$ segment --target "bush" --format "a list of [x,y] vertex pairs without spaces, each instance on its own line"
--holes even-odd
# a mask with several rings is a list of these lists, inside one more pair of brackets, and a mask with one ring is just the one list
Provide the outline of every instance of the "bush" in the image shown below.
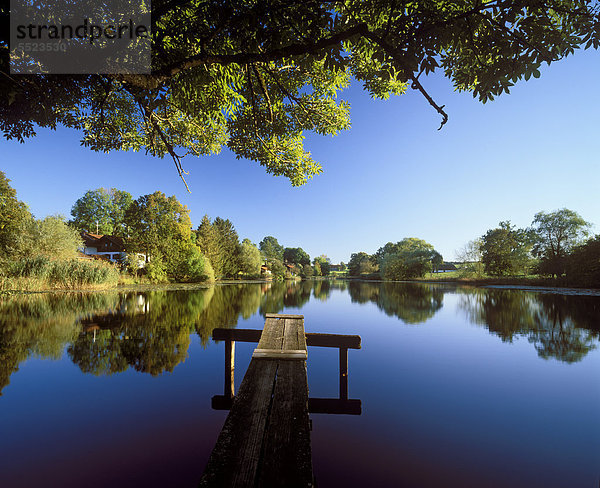
[[188,242],[179,244],[174,255],[171,259],[169,270],[171,277],[180,282],[193,282],[214,281],[214,272],[208,260],[200,251],[196,245]]
[[113,285],[117,283],[119,278],[119,271],[111,264],[93,260],[79,260],[75,259],[65,260],[52,260],[44,256],[37,256],[13,261],[6,261],[4,268],[5,288],[9,286],[26,289],[34,289],[57,288],[66,289],[96,285]]
[[154,283],[161,283],[168,282],[168,278],[166,270],[166,265],[160,256],[155,256],[146,264],[145,269],[148,280]]

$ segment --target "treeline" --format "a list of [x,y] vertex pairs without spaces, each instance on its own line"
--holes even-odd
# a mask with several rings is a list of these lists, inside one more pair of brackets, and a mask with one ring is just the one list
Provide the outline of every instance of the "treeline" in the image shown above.
[[[116,283],[119,279],[119,270],[152,282],[201,282],[219,279],[256,278],[263,275],[277,279],[300,277],[329,276],[331,262],[324,254],[313,259],[300,247],[282,247],[274,236],[266,236],[257,246],[248,239],[241,240],[233,224],[229,219],[204,217],[196,229],[192,228],[189,209],[173,196],[168,197],[159,191],[134,199],[130,193],[113,188],[109,190],[102,188],[88,191],[73,204],[70,221],[61,216],[53,216],[37,221],[29,211],[26,204],[18,200],[4,173],[0,172],[0,289],[67,288],[89,284]],[[78,256],[77,250],[83,248],[81,232],[118,237],[124,241],[126,255],[117,269],[108,262],[75,260]],[[21,280],[29,280],[27,287]]]
[[484,274],[496,277],[502,276],[537,275],[544,277],[553,277],[558,283],[582,286],[600,287],[600,235],[590,237],[589,230],[592,224],[584,220],[577,212],[565,208],[550,212],[540,212],[535,215],[531,225],[526,228],[517,228],[508,221],[501,221],[496,228],[490,229],[478,239],[471,241],[457,253],[458,258],[465,263],[468,271],[480,276]]
[[[283,247],[274,236],[266,236],[259,244],[260,251],[271,274],[276,278],[287,278],[295,276],[307,279],[316,276],[329,276],[331,273],[331,260],[325,255],[321,255],[313,259],[311,264],[311,259],[308,253],[301,248]],[[345,265],[341,263],[341,268],[345,269]]]
[[[314,259],[312,263],[309,255],[301,248],[282,247],[274,236],[266,236],[257,247],[248,239],[241,240],[232,221],[218,217],[212,219],[206,214],[197,228],[192,229],[189,209],[173,196],[167,197],[160,191],[134,199],[129,193],[115,189],[108,190],[100,188],[88,192],[73,205],[70,224],[79,230],[122,237],[125,241],[129,259],[125,265],[131,273],[144,273],[152,282],[173,281],[211,281],[215,279],[254,278],[261,276],[261,269],[271,277],[277,279],[297,277],[328,276],[330,269],[330,261],[324,254]],[[145,256],[143,266],[139,261],[138,255]]]
[[371,255],[365,252],[353,253],[348,264],[348,272],[350,276],[389,280],[401,280],[422,277],[432,271],[437,271],[444,261],[441,254],[435,250],[433,246],[425,241],[417,238],[405,238],[396,243],[389,242],[378,249],[376,253]]
[[77,248],[82,245],[80,236],[77,230],[66,223],[64,217],[52,216],[36,220],[25,204],[17,199],[16,192],[11,186],[4,173],[0,171],[0,290],[22,289],[31,290],[54,288],[62,289],[82,287],[115,285],[119,278],[119,271],[107,263],[83,261],[77,260]]

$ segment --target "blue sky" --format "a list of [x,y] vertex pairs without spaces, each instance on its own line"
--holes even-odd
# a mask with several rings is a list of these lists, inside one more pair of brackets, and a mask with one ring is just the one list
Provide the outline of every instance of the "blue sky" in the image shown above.
[[416,91],[385,101],[372,101],[356,81],[340,96],[351,103],[352,128],[336,137],[308,135],[305,146],[325,170],[303,187],[293,188],[286,179],[269,176],[257,163],[237,159],[225,149],[220,155],[183,160],[192,194],[187,193],[171,162],[132,152],[95,153],[79,145],[79,136],[74,130],[41,131],[24,144],[0,140],[0,168],[37,218],[59,213],[69,216],[72,204],[89,189],[115,187],[129,192],[135,197],[159,190],[177,198],[191,209],[192,224],[196,227],[204,214],[231,219],[241,238],[247,237],[257,244],[265,235],[274,235],[283,246],[304,248],[312,257],[325,253],[335,262],[348,262],[351,252],[364,251],[371,253],[386,242],[414,236],[430,242],[448,260],[453,260],[457,249],[506,219],[521,227],[529,226],[535,213],[566,207],[577,211],[600,232],[600,165],[598,125],[600,118],[600,94],[597,85],[600,74],[600,53],[586,50],[543,69],[541,78],[518,83],[509,94],[483,106],[469,94],[454,92],[450,81],[437,74],[421,81],[439,104],[445,104],[450,120],[439,132],[440,117]]

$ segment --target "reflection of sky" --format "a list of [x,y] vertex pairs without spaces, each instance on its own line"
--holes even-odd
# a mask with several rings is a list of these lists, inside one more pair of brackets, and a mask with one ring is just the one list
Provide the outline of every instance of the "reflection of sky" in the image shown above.
[[[541,359],[528,339],[516,336],[512,343],[504,342],[481,326],[469,323],[464,312],[458,308],[459,294],[444,293],[442,309],[424,323],[408,325],[386,314],[373,303],[351,303],[349,292],[332,289],[328,301],[312,299],[299,309],[291,307],[279,312],[304,313],[307,332],[358,334],[362,336],[362,350],[349,350],[349,397],[362,400],[362,416],[313,415],[313,460],[318,486],[595,486],[600,468],[600,383],[600,351],[592,350],[577,364]],[[84,374],[65,356],[60,361],[29,360],[21,364],[0,398],[0,486],[173,486],[173,478],[182,481],[175,486],[195,486],[227,414],[210,409],[210,396],[223,392],[223,344],[210,343],[204,350],[194,334],[186,361],[176,366],[173,372],[154,377],[131,370],[107,377]],[[336,349],[313,347],[309,349],[308,372],[310,397],[337,397],[338,354]],[[236,382],[238,388],[255,344],[236,343]],[[239,320],[237,327],[261,329],[264,319],[256,313],[247,320]]]

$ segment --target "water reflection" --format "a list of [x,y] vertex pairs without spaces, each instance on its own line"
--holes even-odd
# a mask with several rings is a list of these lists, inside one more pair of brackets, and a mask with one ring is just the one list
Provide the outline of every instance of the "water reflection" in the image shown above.
[[350,282],[349,290],[352,302],[361,303],[373,302],[389,316],[396,316],[406,324],[416,324],[425,322],[436,314],[443,307],[444,288],[434,285],[424,284],[361,282]]
[[512,342],[515,337],[526,337],[535,347],[539,356],[545,359],[553,358],[570,363],[579,361],[591,350],[596,348],[600,333],[598,318],[600,314],[600,302],[599,297],[526,292],[517,290],[472,288],[461,292],[458,305],[466,314],[471,322],[484,326],[493,334],[498,336],[505,342]]
[[485,327],[504,342],[512,342],[515,337],[526,337],[533,345],[541,358],[551,358],[570,363],[582,360],[590,350],[596,348],[600,337],[600,298],[593,296],[581,296],[500,289],[471,288],[421,284],[331,281],[310,281],[227,285],[191,289],[124,292],[39,294],[0,298],[0,394],[22,362],[31,357],[59,359],[66,349],[69,359],[84,372],[96,375],[110,375],[130,369],[154,375],[169,372],[186,359],[191,335],[197,333],[203,346],[208,345],[214,328],[235,328],[240,318],[247,319],[255,314],[278,313],[287,308],[300,309],[311,300],[327,301],[334,291],[348,293],[353,303],[373,303],[389,316],[396,317],[406,324],[424,324],[443,308],[445,294],[457,295],[458,307],[471,322]]

